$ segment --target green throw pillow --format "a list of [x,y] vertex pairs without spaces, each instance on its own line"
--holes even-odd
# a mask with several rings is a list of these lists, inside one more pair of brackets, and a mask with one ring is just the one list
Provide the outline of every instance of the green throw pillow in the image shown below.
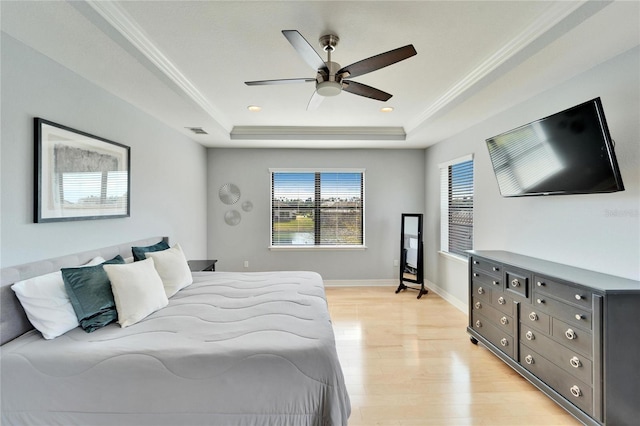
[[125,264],[124,259],[119,255],[114,258],[101,264],[88,267],[66,268],[61,269],[64,285],[81,327],[87,332],[92,332],[117,320],[117,312],[109,278],[103,268],[103,264]]
[[138,261],[146,259],[145,253],[150,252],[162,251],[170,248],[167,242],[163,240],[163,241],[153,245],[144,247],[132,247],[132,250],[134,261]]

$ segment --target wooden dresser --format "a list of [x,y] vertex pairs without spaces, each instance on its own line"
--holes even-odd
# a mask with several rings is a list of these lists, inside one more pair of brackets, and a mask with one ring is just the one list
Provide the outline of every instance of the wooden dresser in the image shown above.
[[480,342],[551,398],[586,425],[639,425],[640,413],[640,282],[503,251],[469,251],[469,325],[467,329],[473,343]]

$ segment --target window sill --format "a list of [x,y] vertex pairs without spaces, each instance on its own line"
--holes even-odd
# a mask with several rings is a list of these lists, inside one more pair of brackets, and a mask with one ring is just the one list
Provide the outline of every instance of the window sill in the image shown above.
[[468,264],[468,259],[469,258],[458,255],[447,252],[442,251],[438,251],[439,255],[448,259],[456,261],[461,263]]
[[278,251],[362,251],[368,248],[365,246],[326,246],[304,245],[298,245],[296,246],[269,246],[269,250]]

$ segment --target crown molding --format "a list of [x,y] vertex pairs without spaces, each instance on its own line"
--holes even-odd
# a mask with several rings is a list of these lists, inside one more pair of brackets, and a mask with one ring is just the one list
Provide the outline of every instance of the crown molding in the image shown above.
[[224,129],[228,132],[233,126],[223,113],[210,102],[202,93],[157,46],[137,23],[117,2],[94,0],[86,0],[86,3],[117,31],[136,49],[143,55],[160,71],[165,75],[189,98],[193,101]]
[[235,126],[232,130],[230,136],[232,140],[406,140],[406,133],[402,127],[317,127],[309,126],[305,127],[295,126]]
[[612,1],[594,2],[587,0],[580,1],[563,1],[550,3],[549,8],[519,34],[514,37],[464,77],[452,86],[425,110],[405,126],[407,133],[411,132],[447,106],[482,80],[487,77],[499,67],[532,44],[586,4],[599,3],[593,12],[589,13],[573,25],[575,26],[593,13],[610,3]]

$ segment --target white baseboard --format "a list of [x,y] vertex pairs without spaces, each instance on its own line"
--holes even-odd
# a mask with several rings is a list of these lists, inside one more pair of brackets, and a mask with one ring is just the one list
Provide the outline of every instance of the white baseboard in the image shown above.
[[325,287],[356,287],[365,286],[367,287],[398,286],[398,280],[394,279],[370,279],[366,280],[324,280]]
[[453,296],[445,290],[437,286],[433,283],[429,281],[425,281],[425,287],[437,294],[453,306],[464,313],[468,315],[468,306],[464,303],[458,299]]

